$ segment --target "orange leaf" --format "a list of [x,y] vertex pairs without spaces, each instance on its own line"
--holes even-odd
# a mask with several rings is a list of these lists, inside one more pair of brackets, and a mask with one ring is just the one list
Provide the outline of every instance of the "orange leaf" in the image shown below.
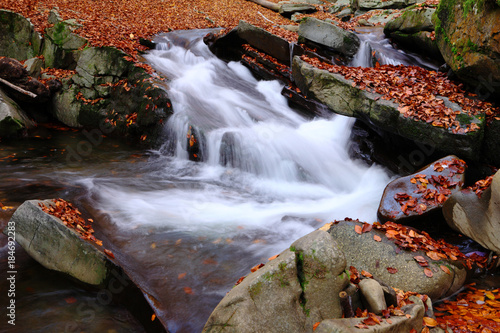
[[258,270],[265,265],[262,263],[259,264],[251,268],[251,272],[254,272]]
[[179,275],[178,273],[178,278],[179,280],[185,278],[187,274],[188,273],[180,273]]
[[355,232],[359,234],[362,234],[362,227],[358,225],[355,225]]
[[446,274],[450,275],[451,273],[448,267],[444,266],[445,265],[440,265],[441,270],[443,270]]
[[192,288],[188,287],[184,287],[183,289],[186,294],[194,294],[194,290],[193,292]]
[[371,231],[373,227],[373,225],[368,223],[363,223],[362,232],[363,233]]
[[425,325],[429,327],[434,327],[438,325],[436,324],[438,324],[436,320],[430,317],[424,317],[423,320]]
[[362,270],[361,272],[361,276],[362,275],[366,277],[371,278],[374,276],[368,272],[364,270]]
[[433,277],[433,273],[429,268],[425,268],[424,270],[424,274],[428,277],[431,278],[429,277]]
[[380,236],[376,235],[374,235],[373,238],[375,241],[380,242],[382,241],[380,240],[382,240]]
[[156,319],[156,315],[154,313],[151,317],[151,321],[154,321]]
[[267,259],[270,261],[275,259],[280,255],[278,254],[273,256]]
[[315,331],[320,324],[320,322],[316,322],[313,326],[313,331]]

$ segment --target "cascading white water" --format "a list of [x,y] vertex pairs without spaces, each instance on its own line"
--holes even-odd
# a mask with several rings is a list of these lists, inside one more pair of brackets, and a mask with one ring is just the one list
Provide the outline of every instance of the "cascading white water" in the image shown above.
[[417,55],[411,53],[396,49],[391,45],[390,40],[386,38],[381,27],[358,28],[358,35],[361,43],[358,51],[351,61],[350,66],[355,67],[373,67],[375,61],[382,65],[406,65],[404,66],[417,65],[432,70],[438,70],[437,66],[429,61]]
[[[174,111],[166,125],[166,143],[149,161],[133,164],[135,176],[115,174],[112,178],[91,176],[79,181],[90,191],[93,208],[109,215],[114,231],[109,234],[131,261],[130,267],[138,267],[138,275],[147,272],[145,278],[152,289],[158,291],[171,331],[199,332],[212,309],[239,277],[246,274],[249,268],[288,247],[293,241],[328,222],[349,217],[371,222],[376,221],[376,212],[383,189],[390,179],[383,168],[364,164],[349,157],[349,141],[353,119],[337,116],[327,119],[306,119],[291,109],[280,92],[283,86],[275,81],[257,81],[241,63],[224,63],[212,55],[201,39],[205,31],[171,32],[158,38],[159,48],[147,54],[146,58],[155,69],[169,78],[168,87]],[[190,126],[197,130],[203,157],[201,162],[189,161],[186,136]],[[184,288],[187,284],[194,292],[187,300]],[[218,266],[207,273],[214,261]],[[177,274],[182,274],[187,277],[180,281]]]

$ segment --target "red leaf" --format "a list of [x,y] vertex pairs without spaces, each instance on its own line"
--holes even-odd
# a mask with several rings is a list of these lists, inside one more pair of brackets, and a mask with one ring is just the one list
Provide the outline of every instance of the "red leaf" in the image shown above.
[[387,267],[387,269],[390,274],[394,274],[398,272],[399,271],[395,268],[391,267]]

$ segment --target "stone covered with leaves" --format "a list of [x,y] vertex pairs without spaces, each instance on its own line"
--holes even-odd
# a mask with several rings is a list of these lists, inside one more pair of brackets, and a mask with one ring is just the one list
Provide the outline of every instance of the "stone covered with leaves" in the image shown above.
[[64,225],[62,220],[43,211],[43,206],[52,207],[55,203],[51,200],[30,200],[23,203],[15,212],[10,221],[15,225],[15,239],[29,255],[46,268],[65,273],[83,282],[93,285],[103,285],[110,274],[110,270],[116,267],[105,254],[90,243],[81,239],[78,233]]
[[430,122],[418,121],[404,115],[403,108],[392,100],[383,99],[381,95],[361,89],[352,81],[345,78],[339,74],[315,67],[299,57],[294,57],[292,71],[295,82],[302,92],[324,104],[336,113],[362,119],[368,119],[370,123],[384,130],[395,133],[412,140],[434,146],[445,152],[456,154],[463,157],[477,159],[482,145],[484,126],[484,115],[470,116],[463,112],[457,104],[451,102],[446,98],[442,98],[442,103],[460,114],[456,117],[462,126],[473,126],[479,129],[475,131],[461,134],[443,127],[435,126]]

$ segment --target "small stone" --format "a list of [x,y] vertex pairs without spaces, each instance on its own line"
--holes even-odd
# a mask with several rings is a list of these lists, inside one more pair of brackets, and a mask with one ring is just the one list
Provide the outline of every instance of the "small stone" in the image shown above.
[[387,309],[387,307],[382,287],[376,280],[367,278],[369,279],[364,279],[359,283],[359,287],[364,301],[369,312],[372,312],[376,314],[381,314],[383,310]]

